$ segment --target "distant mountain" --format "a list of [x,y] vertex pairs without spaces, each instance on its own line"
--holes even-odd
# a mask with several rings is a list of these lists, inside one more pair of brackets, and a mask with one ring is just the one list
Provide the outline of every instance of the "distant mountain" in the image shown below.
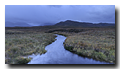
[[5,27],[30,27],[32,26],[24,22],[11,22],[7,21],[6,23],[5,21]]
[[73,26],[78,27],[102,27],[111,26],[115,26],[115,24],[105,23],[100,23],[96,24],[85,22],[80,22],[68,20],[66,21],[63,22],[63,21],[56,24],[53,26],[70,26],[75,27]]
[[5,27],[31,27],[33,25],[29,24],[30,22],[31,21],[19,18],[5,18]]
[[35,21],[25,19],[19,18],[5,18],[5,27],[26,27],[39,26],[48,26],[55,25],[52,23],[48,23],[50,22],[46,23],[42,23]]
[[51,26],[55,24],[52,23],[42,23],[44,24],[40,26]]

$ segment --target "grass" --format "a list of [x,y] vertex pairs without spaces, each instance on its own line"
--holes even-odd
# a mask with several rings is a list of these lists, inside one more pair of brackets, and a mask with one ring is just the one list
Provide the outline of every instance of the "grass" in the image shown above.
[[16,29],[18,30],[13,30],[13,29],[11,30],[6,30],[5,33],[5,63],[8,64],[24,64],[28,63],[31,59],[32,58],[23,58],[23,56],[34,54],[42,54],[46,52],[45,47],[46,46],[56,40],[55,39],[56,36],[50,33],[39,32],[33,31],[23,31]]
[[34,53],[35,54],[41,54],[46,52],[45,47],[46,46],[54,41],[56,36],[52,34],[58,34],[66,36],[67,38],[64,43],[64,47],[65,49],[77,54],[81,56],[95,59],[100,61],[104,61],[112,63],[115,63],[115,28],[91,28],[67,27],[48,27],[42,26],[44,27],[22,28],[6,28],[5,33],[5,63],[8,64],[24,64],[28,63],[31,59],[32,58],[23,58],[23,56],[29,55]]
[[113,28],[87,28],[81,29],[82,28],[76,30],[83,30],[81,31],[76,32],[72,31],[73,32],[69,31],[72,29],[69,29],[66,31],[67,30],[63,31],[54,31],[53,33],[65,35],[67,38],[64,43],[64,45],[65,49],[77,54],[84,57],[92,58],[97,60],[102,61],[113,63],[115,63],[115,29]]

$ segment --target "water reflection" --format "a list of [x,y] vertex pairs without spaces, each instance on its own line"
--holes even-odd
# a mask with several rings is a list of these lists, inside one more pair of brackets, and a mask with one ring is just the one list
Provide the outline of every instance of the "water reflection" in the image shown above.
[[51,44],[45,47],[47,48],[44,48],[48,51],[44,54],[35,56],[34,54],[28,57],[32,57],[33,59],[27,64],[109,64],[109,63],[97,61],[92,59],[84,58],[75,54],[72,53],[64,49],[63,43],[66,38],[67,37],[65,37],[61,35],[57,35],[56,39],[58,39],[56,41]]

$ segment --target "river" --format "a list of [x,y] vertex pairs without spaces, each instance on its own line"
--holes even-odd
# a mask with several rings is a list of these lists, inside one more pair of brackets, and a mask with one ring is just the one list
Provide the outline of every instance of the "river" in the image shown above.
[[45,50],[46,50],[48,51],[44,54],[40,55],[34,55],[34,54],[27,57],[32,57],[33,59],[27,64],[109,64],[109,63],[97,61],[89,58],[84,58],[80,56],[79,56],[76,54],[70,52],[64,49],[63,43],[65,40],[67,38],[61,35],[57,35],[56,40],[56,41],[51,44],[47,46],[46,46]]

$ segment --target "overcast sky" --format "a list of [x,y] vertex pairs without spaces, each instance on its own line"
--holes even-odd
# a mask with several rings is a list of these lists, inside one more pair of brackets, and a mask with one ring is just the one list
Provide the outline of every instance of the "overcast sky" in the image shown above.
[[[57,23],[61,21],[70,20],[84,22],[91,22],[96,23],[100,22],[115,23],[115,5],[5,5],[5,21],[8,22],[15,22],[16,24],[21,22],[18,21],[25,22],[26,22],[26,23],[34,26],[41,25],[49,24],[53,24]],[[23,23],[21,23],[21,24],[25,24]]]

